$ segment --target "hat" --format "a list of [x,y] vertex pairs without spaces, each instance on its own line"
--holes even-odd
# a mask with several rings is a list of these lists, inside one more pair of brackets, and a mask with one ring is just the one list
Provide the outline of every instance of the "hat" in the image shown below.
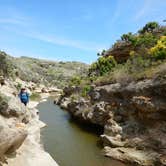
[[26,87],[21,87],[21,90],[26,90]]

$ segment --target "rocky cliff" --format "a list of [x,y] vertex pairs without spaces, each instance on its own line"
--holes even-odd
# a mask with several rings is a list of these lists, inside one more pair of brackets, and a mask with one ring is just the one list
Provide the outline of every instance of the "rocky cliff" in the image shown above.
[[166,84],[166,26],[161,26],[155,22],[149,22],[140,30],[134,34],[130,32],[122,35],[120,40],[118,40],[109,50],[104,50],[98,54],[99,56],[98,60],[91,65],[87,77],[83,79],[80,83],[72,87],[65,88],[63,94],[56,103],[70,112],[73,116],[82,121],[85,122],[97,124],[103,126],[104,130],[101,139],[103,142],[105,156],[111,157],[125,162],[129,162],[133,165],[156,166],[166,165]]
[[0,165],[17,166],[33,166],[40,165],[57,166],[56,162],[55,162],[47,152],[45,152],[40,142],[40,129],[46,125],[39,120],[38,110],[34,108],[35,105],[31,102],[27,108],[19,101],[17,95],[17,91],[15,87],[11,81],[7,80],[0,87]]
[[152,79],[147,79],[136,82],[131,82],[127,84],[113,83],[115,84],[109,84],[102,86],[91,86],[91,89],[86,97],[80,97],[81,89],[80,87],[69,87],[64,90],[64,94],[57,103],[63,108],[67,110],[75,117],[76,117],[82,121],[97,124],[104,127],[104,131],[101,137],[104,147],[104,152],[105,156],[111,157],[125,162],[129,162],[133,165],[142,165],[147,166],[162,165],[166,165],[166,95],[166,74],[156,77]]

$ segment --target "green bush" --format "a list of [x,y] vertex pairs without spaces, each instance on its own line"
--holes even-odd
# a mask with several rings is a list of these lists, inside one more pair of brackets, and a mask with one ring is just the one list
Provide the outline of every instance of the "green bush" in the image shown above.
[[161,59],[165,59],[166,57],[166,36],[162,36],[158,41],[156,45],[149,50],[151,51],[149,51],[152,56],[157,60]]
[[22,86],[22,84],[21,83],[17,83],[16,87],[18,91],[19,90],[20,90]]
[[15,72],[14,74],[15,69],[13,65],[11,60],[9,59],[7,54],[4,52],[0,51],[0,71],[1,75],[3,75],[5,77],[10,77],[14,78],[14,76]]
[[140,30],[139,31],[140,34],[143,34],[147,32],[152,32],[156,29],[159,28],[159,24],[156,22],[150,22],[148,23]]
[[117,63],[114,58],[113,56],[105,56],[103,57],[99,57],[97,61],[98,62],[93,63],[90,68],[89,71],[89,75],[91,76],[96,76],[94,75],[99,76],[100,76],[104,75],[110,71],[111,71],[113,67],[115,67]]
[[[140,79],[147,77],[147,75],[151,75],[145,71],[149,70],[147,69],[154,68],[151,66],[155,66],[159,64],[153,64],[153,59],[151,58],[140,56],[131,56],[126,62],[122,64],[118,64],[109,72],[105,75],[98,77],[94,82],[94,84],[98,85],[102,85],[107,84],[118,82],[122,84],[123,84]],[[151,70],[147,71],[150,72],[151,72]]]
[[90,91],[91,90],[91,86],[89,85],[87,85],[83,87],[81,95],[84,97],[86,97]]
[[127,42],[132,42],[130,43],[134,44],[136,40],[136,36],[130,32],[128,34],[124,34],[121,36],[121,40]]
[[81,78],[77,76],[75,76],[72,78],[71,79],[69,83],[70,86],[76,86],[80,85],[81,81]]
[[151,33],[145,33],[145,34],[137,36],[136,39],[133,44],[135,45],[133,46],[139,46],[144,45],[142,46],[150,47],[154,46],[157,42],[157,40],[156,36],[155,36]]
[[40,94],[38,93],[32,93],[30,97],[31,100],[40,100],[41,98]]

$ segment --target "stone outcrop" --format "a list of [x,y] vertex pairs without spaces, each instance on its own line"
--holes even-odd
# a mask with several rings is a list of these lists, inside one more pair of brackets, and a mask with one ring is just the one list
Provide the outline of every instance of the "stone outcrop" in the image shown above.
[[1,161],[6,162],[5,155],[8,154],[15,152],[22,144],[27,136],[27,132],[24,128],[20,128],[18,125],[18,124],[22,124],[23,121],[29,121],[29,116],[27,112],[26,114],[25,107],[25,106],[21,104],[21,102],[12,94],[13,90],[10,90],[13,88],[8,87],[8,85],[5,87],[3,84],[3,87],[0,87],[0,155]]
[[16,151],[16,149],[18,149],[21,145],[25,139],[27,135],[27,134],[26,130],[20,129],[16,127],[10,128],[6,126],[5,128],[2,124],[0,127],[1,127],[0,136],[0,154],[2,159],[3,157],[3,155],[11,153]]
[[0,83],[1,87],[3,85],[5,85],[6,81],[5,83],[5,78],[2,76],[0,76]]
[[153,79],[136,82],[132,82],[126,85],[122,85],[118,83],[101,86],[93,86],[87,96],[83,98],[78,95],[78,91],[73,88],[67,91],[64,94],[57,103],[61,106],[67,110],[74,116],[84,121],[100,125],[104,127],[104,132],[101,136],[101,140],[103,141],[105,155],[125,162],[130,162],[134,164],[149,166],[160,165],[166,165],[166,115],[166,77],[159,77]]
[[30,166],[28,165],[34,166],[38,165],[45,166],[45,165],[52,166],[57,166],[57,164],[47,152],[45,152],[40,142],[40,129],[46,125],[39,120],[38,110],[34,109],[35,104],[30,103],[28,107],[25,107],[20,101],[17,96],[17,91],[13,83],[8,80],[7,82],[0,87],[0,165],[7,166]]
[[24,116],[25,112],[25,108],[15,96],[11,96],[9,97],[2,94],[0,94],[0,114],[8,118],[13,116],[14,117],[22,118]]
[[27,132],[27,136],[26,138],[20,147],[16,152],[14,155],[8,155],[7,162],[8,163],[3,165],[6,166],[34,166],[38,165],[43,166],[47,165],[50,166],[58,166],[58,165],[48,153],[44,151],[44,149],[42,145],[41,146],[40,133],[40,129],[46,126],[46,124],[45,124],[39,120],[39,117],[38,110],[33,107],[38,103],[34,102],[31,102],[28,107],[30,116],[30,121],[26,125],[22,124],[19,123],[17,126],[19,128],[24,128]]
[[130,50],[133,50],[134,49],[133,45],[129,42],[124,42],[120,41],[122,42],[119,41],[116,45],[112,46],[114,47],[110,49],[105,52],[104,56],[108,56],[113,55],[117,62],[123,62],[127,60],[130,55]]

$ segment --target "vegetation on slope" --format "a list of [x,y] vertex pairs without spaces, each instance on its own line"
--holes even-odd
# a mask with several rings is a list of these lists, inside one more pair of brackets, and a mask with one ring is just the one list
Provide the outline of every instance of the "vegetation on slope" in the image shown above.
[[33,58],[24,57],[16,58],[11,57],[4,52],[0,52],[0,60],[1,58],[0,65],[0,75],[2,75],[6,77],[10,77],[11,76],[14,78],[18,77],[23,80],[26,81],[31,81],[35,83],[44,84],[47,86],[56,86],[60,88],[62,88],[67,85],[69,80],[74,76],[80,76],[85,75],[88,69],[88,65],[84,64],[85,63],[73,62],[57,62],[42,60],[37,59]]
[[129,33],[122,35],[120,40],[118,40],[109,50],[104,50],[100,53],[98,53],[99,59],[91,65],[88,74],[89,78],[85,78],[81,82],[77,77],[77,85],[84,87],[92,84],[100,85],[118,82],[124,84],[128,83],[132,81],[137,81],[142,79],[151,78],[157,75],[163,75],[163,73],[166,73],[166,26],[161,26],[156,22],[149,22],[141,29],[135,34]]
[[7,56],[5,52],[1,52],[0,50],[0,76],[7,77],[13,77],[14,75],[14,68],[15,70],[13,63],[12,65],[11,57]]

